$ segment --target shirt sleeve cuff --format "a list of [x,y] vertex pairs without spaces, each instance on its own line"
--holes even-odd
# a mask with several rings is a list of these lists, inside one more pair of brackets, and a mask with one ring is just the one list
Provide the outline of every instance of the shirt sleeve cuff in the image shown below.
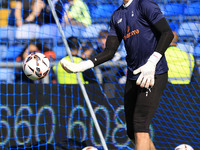
[[160,53],[156,52],[155,52],[150,56],[151,57],[147,60],[150,61],[156,65],[158,63],[162,56]]

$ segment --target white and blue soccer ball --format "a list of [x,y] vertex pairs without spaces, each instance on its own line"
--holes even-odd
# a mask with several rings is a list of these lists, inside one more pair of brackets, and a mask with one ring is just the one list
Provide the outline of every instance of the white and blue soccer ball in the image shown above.
[[98,150],[98,149],[92,146],[88,146],[82,149],[83,150]]
[[50,69],[50,64],[49,60],[44,54],[40,53],[32,53],[28,55],[23,62],[23,70],[26,76],[32,80],[39,80],[45,77],[49,73]]
[[194,150],[190,145],[186,144],[182,144],[178,146],[173,150]]

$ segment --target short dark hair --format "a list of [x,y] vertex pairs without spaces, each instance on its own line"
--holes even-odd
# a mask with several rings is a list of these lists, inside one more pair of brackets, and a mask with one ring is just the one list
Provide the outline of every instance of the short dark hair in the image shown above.
[[67,39],[67,40],[69,48],[74,50],[78,50],[80,46],[80,42],[77,37],[72,36]]

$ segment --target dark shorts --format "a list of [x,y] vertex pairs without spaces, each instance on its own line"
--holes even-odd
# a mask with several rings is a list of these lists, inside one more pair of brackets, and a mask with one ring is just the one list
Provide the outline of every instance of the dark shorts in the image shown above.
[[149,127],[153,117],[157,109],[158,108],[162,93],[166,85],[168,79],[168,75],[169,74],[165,73],[164,74],[156,75],[155,78],[155,82],[154,86],[150,90],[152,91],[147,90],[146,88],[142,88],[138,85],[136,85],[136,81],[134,80],[127,80],[125,88],[124,99],[125,116],[127,125],[127,133],[130,139],[134,139],[134,133],[139,132],[149,132]]

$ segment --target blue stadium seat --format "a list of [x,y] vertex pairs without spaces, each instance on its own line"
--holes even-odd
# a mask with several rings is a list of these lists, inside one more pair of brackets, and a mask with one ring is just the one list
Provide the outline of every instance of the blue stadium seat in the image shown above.
[[180,29],[179,27],[178,32],[179,36],[191,37],[198,38],[198,37],[200,33],[200,23],[190,22],[184,22],[180,24]]
[[[65,37],[67,38],[71,36],[81,37],[83,35],[81,33],[85,31],[85,27],[77,25],[72,25],[64,27],[63,32],[64,30]],[[61,37],[61,35],[58,29],[57,33],[58,37]]]
[[2,61],[5,57],[7,49],[7,44],[0,44],[0,61]]
[[83,38],[97,38],[98,36],[100,31],[103,30],[108,30],[109,26],[106,24],[93,24],[87,27],[85,32],[82,33]]
[[41,26],[39,31],[40,32],[36,33],[35,37],[40,40],[43,44],[48,45],[49,49],[50,47],[51,49],[56,42],[58,38],[61,38],[58,36],[58,32],[57,25],[55,24],[45,24]]
[[1,41],[2,39],[6,40],[4,39],[10,40],[14,40],[15,32],[15,31],[14,27],[8,26],[6,27],[0,27],[0,37]]
[[54,45],[53,50],[56,54],[56,59],[59,60],[66,56],[67,54],[67,52],[64,45],[59,45],[61,46],[55,46]]
[[123,0],[118,0],[118,2],[119,6],[123,4]]
[[178,42],[177,45],[177,46],[179,49],[188,53],[194,54],[194,44],[190,43],[182,43]]
[[178,15],[183,15],[184,11],[185,4],[181,3],[169,3],[165,6],[164,15],[168,16],[173,15],[171,16]]
[[200,43],[196,45],[194,51],[194,56],[200,57]]
[[17,28],[16,29],[16,36],[15,34],[16,39],[31,39],[38,38],[38,37],[40,30],[40,26],[36,24],[23,24],[23,25]]
[[175,22],[169,22],[169,26],[170,26],[172,30],[177,32],[177,31],[179,28],[179,23]]
[[4,83],[5,85],[5,83],[10,84],[14,83],[15,77],[15,75],[14,68],[0,68],[0,83]]
[[101,18],[106,18],[110,19],[111,16],[114,10],[115,10],[119,7],[117,5],[109,4],[100,4],[100,6],[99,4],[95,10],[93,7],[91,14],[91,15],[93,19],[95,18],[99,19],[97,18],[103,19]]
[[197,67],[197,70],[200,75],[200,43],[196,45],[194,49],[194,54],[192,55],[194,55]]
[[39,33],[35,36],[38,37],[41,39],[42,38],[56,38],[57,36],[57,25],[55,24],[45,24],[41,26],[40,29]]
[[0,39],[8,39],[8,34],[9,36],[8,31],[8,27],[0,27]]
[[192,3],[186,7],[184,11],[184,15],[200,15],[200,2],[195,2],[193,3]]
[[6,49],[8,50],[3,53],[4,57],[3,55],[2,60],[7,61],[14,61],[16,58],[22,51],[24,47],[25,46],[19,45],[21,46],[11,46]]

